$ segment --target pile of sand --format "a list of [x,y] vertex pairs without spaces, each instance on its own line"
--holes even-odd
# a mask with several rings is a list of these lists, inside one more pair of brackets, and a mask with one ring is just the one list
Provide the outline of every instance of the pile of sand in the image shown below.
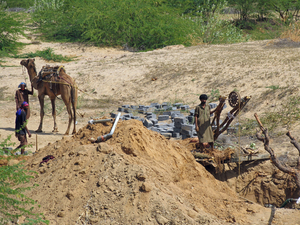
[[[185,147],[174,141],[169,141],[159,134],[148,130],[137,120],[119,122],[113,137],[104,143],[93,144],[89,142],[88,138],[102,135],[110,131],[112,123],[88,125],[80,130],[71,138],[65,138],[47,146],[36,153],[26,164],[29,169],[38,171],[38,175],[30,182],[40,184],[26,195],[32,198],[41,206],[38,210],[44,213],[50,224],[225,224],[235,222],[243,224],[256,224],[249,220],[249,215],[253,215],[259,210],[264,210],[258,205],[252,205],[238,198],[232,189],[225,184],[217,180],[200,165],[195,161],[193,156]],[[39,164],[46,155],[52,155],[56,158],[46,163]]]

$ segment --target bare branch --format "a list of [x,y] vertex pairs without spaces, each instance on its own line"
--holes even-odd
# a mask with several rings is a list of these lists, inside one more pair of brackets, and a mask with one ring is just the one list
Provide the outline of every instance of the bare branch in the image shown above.
[[[257,132],[257,135],[258,139],[264,143],[264,147],[266,151],[270,154],[270,159],[273,164],[280,170],[285,173],[287,173],[293,176],[295,179],[297,185],[300,189],[300,172],[296,167],[295,169],[284,165],[277,159],[275,154],[273,150],[269,145],[269,139],[268,130],[265,128],[263,126],[257,114],[255,113],[254,115],[259,125],[261,130],[264,135],[264,137],[259,133],[261,132]],[[292,139],[290,140],[295,141],[293,137],[291,136],[289,131],[287,135]],[[298,166],[299,164],[299,159],[298,161]]]

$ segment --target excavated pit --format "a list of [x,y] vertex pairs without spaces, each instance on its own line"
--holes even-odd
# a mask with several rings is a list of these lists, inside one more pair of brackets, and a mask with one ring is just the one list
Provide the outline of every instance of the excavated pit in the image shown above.
[[[44,214],[51,224],[226,224],[230,223],[249,224],[257,224],[268,219],[264,216],[255,223],[251,218],[263,214],[269,216],[269,211],[260,206],[239,198],[233,189],[229,188],[226,183],[216,180],[203,166],[196,162],[188,148],[178,142],[168,140],[159,134],[145,128],[142,123],[136,120],[120,121],[112,138],[102,143],[94,144],[89,141],[90,137],[97,137],[110,132],[112,123],[88,125],[81,129],[72,137],[66,137],[41,149],[26,162],[27,168],[38,172],[31,184],[38,183],[39,186],[25,193],[29,197],[35,200],[41,206],[38,210]],[[39,164],[46,155],[52,155],[56,157],[46,163]]]

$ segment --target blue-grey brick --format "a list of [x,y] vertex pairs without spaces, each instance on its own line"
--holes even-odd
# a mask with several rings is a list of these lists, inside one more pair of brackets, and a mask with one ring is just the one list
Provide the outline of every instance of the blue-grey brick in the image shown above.
[[193,124],[194,120],[194,116],[188,116],[186,117],[190,124]]
[[190,107],[188,105],[184,105],[180,107],[182,111],[183,110],[188,110]]
[[153,126],[153,124],[150,120],[146,119],[145,119],[143,123],[144,126],[148,128]]
[[172,133],[161,133],[161,135],[162,135],[168,139],[170,139],[172,137]]
[[118,109],[119,112],[124,112],[124,108],[120,107]]
[[138,109],[138,106],[134,105],[131,105],[130,108],[134,109]]
[[186,135],[190,137],[192,136],[192,131],[183,130],[182,129],[180,133],[183,135]]
[[161,107],[160,103],[159,105],[158,103],[155,107],[155,108],[160,109]]
[[124,112],[127,113],[132,113],[132,110],[130,109],[124,109]]
[[174,119],[174,123],[186,124],[186,118],[184,117],[175,117]]
[[125,120],[131,120],[131,117],[125,117]]
[[179,132],[173,132],[172,135],[173,136],[171,137],[178,138],[181,136]]
[[166,115],[171,116],[171,111],[167,111],[162,113],[164,114],[162,115]]
[[192,109],[189,111],[191,116],[194,116],[195,112],[195,109]]
[[211,109],[213,109],[217,107],[217,104],[215,103],[209,103]]
[[184,104],[182,103],[177,103],[173,104],[175,106],[173,107],[179,108]]
[[169,116],[167,115],[159,115],[158,117],[158,121],[164,121],[169,119]]
[[194,125],[183,124],[181,127],[182,130],[192,131],[194,129]]
[[158,123],[158,120],[155,118],[151,118],[150,120],[154,125]]
[[110,114],[112,118],[116,118],[117,116],[117,114],[113,113]]
[[130,118],[135,119],[139,119],[139,117],[137,116],[133,116]]
[[160,104],[157,103],[152,103],[151,102],[150,107],[155,107]]
[[129,114],[125,114],[123,115],[124,117],[129,118],[133,116],[130,112]]

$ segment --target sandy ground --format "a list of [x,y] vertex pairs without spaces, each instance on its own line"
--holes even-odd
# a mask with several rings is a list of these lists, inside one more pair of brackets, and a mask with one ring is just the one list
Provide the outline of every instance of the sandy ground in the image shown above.
[[[253,96],[240,118],[252,118],[255,112],[260,115],[265,112],[277,110],[290,96],[299,92],[300,48],[279,44],[275,41],[258,41],[228,45],[204,45],[185,48],[184,46],[170,46],[163,49],[147,52],[131,52],[110,48],[100,48],[77,44],[42,42],[38,44],[28,44],[21,53],[33,52],[50,47],[58,54],[78,57],[75,61],[63,63],[68,74],[76,79],[79,89],[78,111],[84,117],[78,116],[77,123],[78,129],[84,127],[89,119],[103,116],[116,111],[118,106],[125,104],[144,105],[154,102],[181,102],[194,107],[199,103],[198,96],[202,93],[210,94],[214,90],[218,89],[221,95],[227,95],[234,90],[238,90],[241,96]],[[0,60],[6,61],[0,69],[0,102],[3,106],[0,115],[0,138],[2,140],[12,133],[12,141],[18,143],[14,135],[15,108],[14,94],[20,82],[25,81],[30,86],[27,73],[20,65],[21,59],[4,58]],[[51,116],[50,102],[46,101],[46,115],[44,119],[43,132],[35,135],[34,131],[38,128],[39,120],[39,105],[37,97],[37,90],[34,96],[30,97],[31,115],[28,127],[34,136],[28,140],[31,145],[28,150],[34,151],[62,139],[64,133],[66,129],[68,116],[61,100],[57,100],[57,119],[59,132],[55,134],[51,132],[53,128],[53,120]],[[299,212],[278,210],[277,217],[280,221],[276,224],[285,224],[284,220],[291,224],[300,223],[292,214]],[[254,220],[253,224],[266,224],[270,217],[271,209],[263,210],[260,216],[258,211],[250,220]],[[278,141],[272,140],[282,152],[292,148],[287,138],[280,137]],[[58,65],[57,63],[49,62],[37,57],[36,62],[38,72],[45,64]],[[299,140],[298,127],[294,126],[291,133]],[[272,90],[265,87],[279,85],[280,89]],[[152,82],[153,77],[158,79]],[[285,126],[281,130],[286,131]],[[256,144],[261,148],[262,144]],[[31,39],[26,42],[31,43]]]
[[[22,51],[22,53],[34,52],[51,46],[55,53],[70,56],[76,56],[77,60],[67,63],[63,63],[68,74],[76,79],[79,89],[79,112],[86,117],[78,119],[78,127],[83,126],[91,116],[97,117],[115,110],[122,104],[148,104],[152,102],[182,102],[193,107],[199,103],[198,95],[202,93],[209,94],[217,89],[221,95],[227,95],[234,90],[238,90],[241,96],[253,96],[240,118],[253,118],[254,111],[260,114],[265,112],[277,110],[280,106],[290,95],[298,93],[299,73],[299,48],[294,48],[278,45],[272,41],[252,42],[228,45],[203,45],[186,48],[182,46],[170,46],[155,51],[134,53],[125,51],[119,49],[91,47],[77,44],[45,43],[27,45]],[[1,126],[0,133],[2,137],[10,134],[14,125],[14,108],[13,97],[19,83],[25,80],[30,86],[27,73],[22,68],[20,64],[21,59],[4,58],[3,65],[11,67],[0,67],[1,103],[5,106],[1,113]],[[57,100],[58,110],[59,133],[53,136],[51,132],[53,128],[49,100],[46,104],[46,114],[44,129],[45,133],[41,135],[39,146],[41,147],[61,136],[65,130],[65,124],[67,116],[61,100]],[[38,128],[39,114],[39,106],[36,93],[30,100],[33,113],[28,128],[33,131]],[[45,64],[56,65],[62,64],[47,62],[40,58],[35,58],[38,72]],[[266,87],[274,85],[281,87],[275,91]],[[152,82],[153,77],[158,79]]]

